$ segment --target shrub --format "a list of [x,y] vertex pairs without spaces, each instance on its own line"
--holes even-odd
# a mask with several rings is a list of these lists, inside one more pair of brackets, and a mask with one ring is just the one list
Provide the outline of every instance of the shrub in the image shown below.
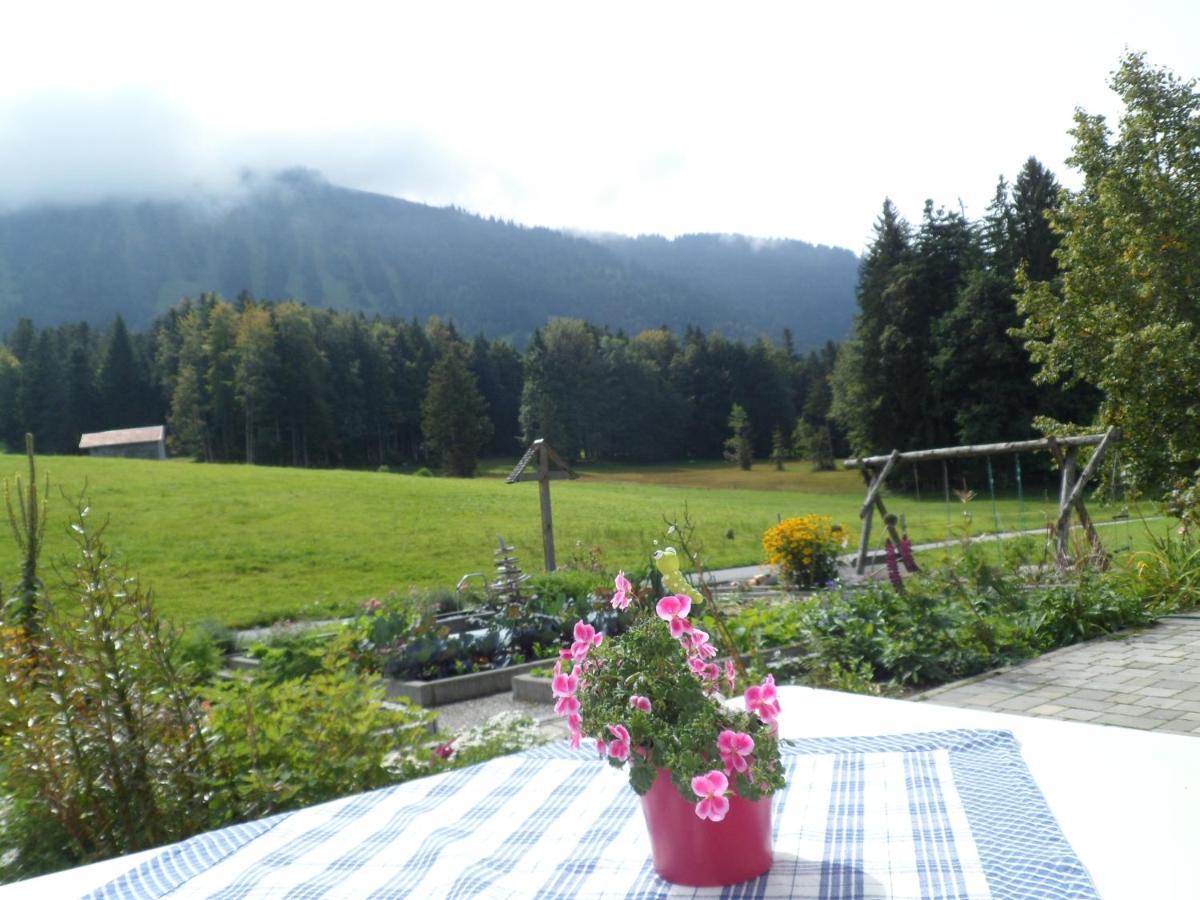
[[1130,561],[1130,568],[1123,573],[1125,589],[1139,597],[1149,612],[1160,615],[1200,605],[1200,547],[1190,529],[1180,528],[1181,535],[1178,539],[1170,535],[1156,540],[1153,550],[1135,552]]
[[208,722],[213,733],[212,756],[211,807],[220,825],[297,808],[394,783],[415,770],[415,764],[398,772],[384,761],[396,756],[416,761],[428,756],[422,749],[431,715],[406,705],[398,709],[383,707],[384,690],[367,676],[345,670],[319,672],[305,679],[290,679],[274,685],[249,679],[237,679],[212,691]]
[[255,644],[248,651],[261,662],[254,676],[257,680],[276,684],[350,666],[357,667],[364,655],[355,652],[356,646],[353,630],[342,628],[333,633],[312,631],[289,635],[270,644]]
[[9,643],[0,654],[0,704],[6,712],[0,768],[23,830],[5,835],[18,857],[9,870],[31,875],[50,862],[43,841],[46,834],[56,835],[58,862],[86,861],[135,851],[186,837],[209,826],[210,819],[201,777],[208,760],[202,717],[193,696],[175,664],[175,635],[157,619],[150,597],[135,580],[116,570],[102,538],[104,528],[91,525],[89,508],[81,500],[71,533],[78,550],[75,562],[64,573],[63,591],[42,594],[38,630],[31,635],[14,628],[4,631]]
[[838,552],[848,540],[845,530],[826,516],[810,515],[785,519],[764,533],[763,544],[767,562],[779,567],[782,577],[789,583],[801,588],[813,587],[835,581],[837,573],[836,563]]
[[175,647],[176,664],[184,677],[196,684],[209,683],[217,674],[222,666],[225,654],[232,649],[232,633],[226,627],[214,622],[201,622],[185,630],[179,637]]

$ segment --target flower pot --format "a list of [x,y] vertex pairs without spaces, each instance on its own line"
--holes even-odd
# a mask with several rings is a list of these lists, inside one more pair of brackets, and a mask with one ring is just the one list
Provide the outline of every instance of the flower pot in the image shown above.
[[720,823],[701,819],[695,814],[695,801],[683,798],[672,782],[669,771],[660,768],[654,784],[641,801],[650,837],[655,871],[665,880],[680,885],[702,887],[729,885],[755,878],[767,872],[772,864],[771,833],[771,796],[752,802],[735,795],[730,797],[730,810]]

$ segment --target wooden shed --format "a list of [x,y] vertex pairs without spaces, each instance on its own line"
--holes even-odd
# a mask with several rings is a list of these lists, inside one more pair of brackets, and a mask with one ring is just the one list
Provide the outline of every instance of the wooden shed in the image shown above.
[[121,457],[162,460],[166,459],[165,440],[165,425],[113,430],[82,435],[79,445],[79,450],[86,450],[91,456]]

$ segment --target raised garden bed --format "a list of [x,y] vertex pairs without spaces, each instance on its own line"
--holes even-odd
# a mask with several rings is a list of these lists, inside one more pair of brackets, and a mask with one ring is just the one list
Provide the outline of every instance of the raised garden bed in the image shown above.
[[[418,705],[429,708],[509,691],[517,677],[521,677],[534,668],[553,666],[554,659],[527,662],[502,668],[429,681],[384,679],[388,697],[406,697]],[[545,681],[549,692],[549,679],[539,679]]]

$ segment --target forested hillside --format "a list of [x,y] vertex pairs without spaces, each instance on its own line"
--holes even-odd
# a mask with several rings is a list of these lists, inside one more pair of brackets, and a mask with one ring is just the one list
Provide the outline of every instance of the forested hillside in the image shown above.
[[42,326],[80,320],[106,325],[119,313],[134,330],[145,327],[183,297],[215,292],[233,299],[244,292],[258,297],[421,320],[433,315],[454,321],[462,331],[522,342],[551,316],[578,317],[630,333],[664,324],[680,332],[689,324],[735,337],[777,336],[790,327],[798,346],[809,349],[845,337],[852,315],[857,259],[850,251],[786,241],[755,244],[745,239],[696,236],[675,241],[590,239],[333,186],[309,171],[296,171],[249,184],[236,201],[107,203],[85,207],[29,209],[0,216],[0,330],[8,331],[24,316]]
[[[1032,384],[1033,369],[1017,330],[1021,324],[1014,297],[1019,276],[1054,284],[1058,241],[1045,219],[1061,197],[1053,174],[1031,158],[1011,186],[1002,180],[986,217],[976,222],[929,205],[916,228],[886,202],[857,285],[858,309],[851,340],[806,351],[787,327],[769,338],[729,339],[720,328],[616,329],[589,316],[542,318],[516,341],[465,332],[447,319],[369,315],[241,296],[232,301],[208,292],[180,302],[139,330],[119,319],[99,330],[81,322],[42,327],[22,319],[0,348],[0,434],[11,448],[30,430],[45,451],[72,451],[81,432],[168,422],[172,450],[207,460],[326,466],[438,463],[449,473],[470,475],[479,453],[513,455],[532,437],[545,437],[568,458],[642,460],[721,457],[733,432],[745,430],[751,452],[759,459],[795,450],[826,465],[836,453],[984,442],[1029,436],[1038,415],[1086,423],[1099,400],[1094,390]],[[618,252],[577,241],[579,253],[655,257],[729,291],[751,290],[734,263],[706,274],[699,262],[715,253],[770,253],[735,239],[693,238],[671,243],[649,239],[619,242]],[[459,226],[499,235],[507,228],[449,211],[432,211]],[[546,243],[576,241],[551,232],[537,232]],[[667,318],[658,304],[641,315]],[[805,255],[784,245],[778,253]]]

